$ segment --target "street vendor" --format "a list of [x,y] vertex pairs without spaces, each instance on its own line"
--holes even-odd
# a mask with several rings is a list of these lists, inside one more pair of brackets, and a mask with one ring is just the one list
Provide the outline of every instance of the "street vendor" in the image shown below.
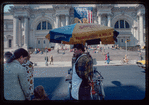
[[73,46],[74,50],[74,55],[76,56],[76,60],[73,66],[72,82],[72,86],[71,95],[74,100],[91,100],[90,92],[91,86],[88,84],[91,82],[93,74],[93,61],[91,57],[92,56],[88,56],[90,55],[83,53],[85,52],[84,47],[85,46],[81,44],[77,44]]

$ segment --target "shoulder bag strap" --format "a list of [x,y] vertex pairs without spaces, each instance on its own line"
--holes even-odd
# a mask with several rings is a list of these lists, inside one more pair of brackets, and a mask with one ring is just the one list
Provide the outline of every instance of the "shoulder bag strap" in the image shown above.
[[26,99],[27,101],[26,96],[22,88],[22,86],[20,82],[19,76],[18,74],[18,78],[19,84],[20,86],[22,91],[25,98],[25,101]]

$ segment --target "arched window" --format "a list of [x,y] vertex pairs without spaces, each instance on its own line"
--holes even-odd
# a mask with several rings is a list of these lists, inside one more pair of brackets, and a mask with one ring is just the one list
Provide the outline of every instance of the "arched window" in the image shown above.
[[52,25],[47,21],[44,21],[40,22],[37,26],[37,30],[48,30],[52,29]]
[[11,48],[12,41],[13,40],[9,39],[9,48]]
[[48,29],[52,29],[52,25],[48,22]]
[[117,28],[130,28],[129,23],[127,21],[123,20],[120,20],[116,22],[114,27]]
[[39,23],[37,27],[37,30],[41,30],[41,23]]
[[40,40],[38,40],[38,44],[40,44]]

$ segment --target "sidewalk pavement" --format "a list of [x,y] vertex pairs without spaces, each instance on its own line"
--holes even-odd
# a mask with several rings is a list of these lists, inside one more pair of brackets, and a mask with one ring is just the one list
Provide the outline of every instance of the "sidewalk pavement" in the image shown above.
[[[110,61],[110,63],[108,64],[105,63],[105,61],[97,61],[97,64],[93,66],[115,66],[128,65],[136,65],[136,60],[130,60],[127,65],[126,63],[122,64],[120,60],[116,60],[114,61]],[[48,61],[48,66],[45,65],[45,62],[33,62],[37,64],[38,65],[33,67],[37,68],[35,67],[39,68],[37,67],[71,67],[71,65],[72,67],[71,62],[67,61],[63,62],[53,62],[53,65],[50,65]]]

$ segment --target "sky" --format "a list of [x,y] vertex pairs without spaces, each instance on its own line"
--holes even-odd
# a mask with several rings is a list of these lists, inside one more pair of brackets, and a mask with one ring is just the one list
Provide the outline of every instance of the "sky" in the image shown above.
[[4,6],[4,12],[8,12],[8,9],[10,9],[9,6],[14,6],[12,4],[8,4]]

